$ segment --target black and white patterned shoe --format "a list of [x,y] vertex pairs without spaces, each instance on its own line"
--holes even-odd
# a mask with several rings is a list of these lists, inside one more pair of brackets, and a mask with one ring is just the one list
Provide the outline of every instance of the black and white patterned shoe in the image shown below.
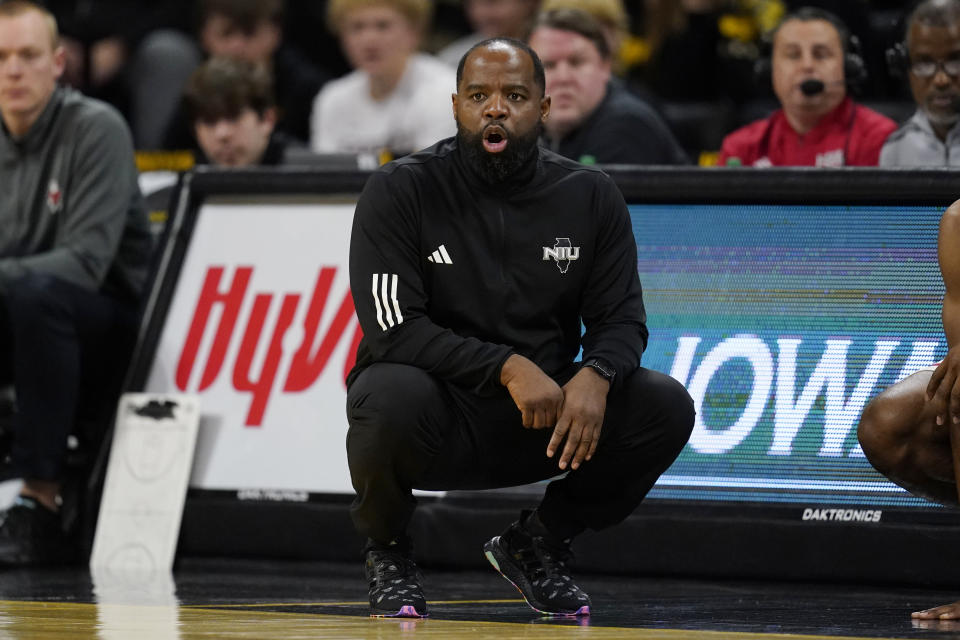
[[422,578],[418,568],[408,553],[397,549],[388,548],[368,547],[366,554],[365,571],[369,586],[370,616],[375,617],[397,617],[420,618],[428,616],[427,607],[421,585]]
[[484,545],[484,552],[489,562],[509,581],[519,590],[529,605],[538,612],[554,616],[584,616],[590,614],[590,598],[574,581],[566,565],[572,555],[568,541],[551,540],[548,536],[534,535],[523,525],[531,515],[525,512],[520,521],[511,525],[504,534],[493,538]]

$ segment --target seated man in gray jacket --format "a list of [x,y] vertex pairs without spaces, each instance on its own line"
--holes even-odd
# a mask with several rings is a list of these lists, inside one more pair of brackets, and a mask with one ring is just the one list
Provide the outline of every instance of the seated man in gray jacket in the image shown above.
[[905,44],[894,49],[897,65],[909,78],[910,87],[917,106],[917,112],[887,139],[881,151],[879,165],[883,167],[960,166],[960,127],[956,126],[960,118],[960,0],[926,0],[915,7],[908,21]]
[[151,242],[137,176],[130,133],[119,114],[108,106],[56,85],[64,69],[64,53],[59,44],[56,21],[45,9],[24,0],[0,2],[0,238],[0,383],[13,383],[16,395],[12,457],[15,474],[25,480],[19,497],[0,523],[0,563],[49,563],[67,560],[71,550],[58,512],[68,434],[74,433],[78,417],[93,405],[108,406],[115,400],[135,335],[140,295],[146,279]]

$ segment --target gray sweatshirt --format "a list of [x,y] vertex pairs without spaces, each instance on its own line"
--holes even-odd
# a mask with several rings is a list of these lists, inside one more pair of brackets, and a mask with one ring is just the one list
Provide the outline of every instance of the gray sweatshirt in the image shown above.
[[928,118],[923,111],[918,109],[912,117],[888,137],[882,148],[879,160],[879,167],[895,167],[946,166],[955,167],[960,166],[960,126],[954,125],[949,131],[945,142],[940,140]]
[[48,274],[90,290],[130,300],[138,298],[145,283],[152,245],[144,202],[138,186],[131,135],[122,117],[111,106],[85,97],[71,89],[57,88],[41,115],[22,138],[14,139],[0,121],[0,296],[12,280],[31,273]]

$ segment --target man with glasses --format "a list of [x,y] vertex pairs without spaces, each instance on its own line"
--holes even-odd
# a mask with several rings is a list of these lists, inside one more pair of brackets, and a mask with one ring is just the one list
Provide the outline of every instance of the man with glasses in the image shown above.
[[956,125],[960,117],[960,0],[926,0],[916,7],[908,22],[906,41],[907,68],[911,90],[918,108],[915,114],[888,139],[881,152],[880,166],[960,166],[960,129]]

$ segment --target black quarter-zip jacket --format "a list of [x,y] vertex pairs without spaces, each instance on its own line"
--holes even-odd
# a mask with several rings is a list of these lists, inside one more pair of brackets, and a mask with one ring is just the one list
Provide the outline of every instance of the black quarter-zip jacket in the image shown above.
[[401,363],[418,367],[447,382],[487,395],[498,385],[503,362],[514,352],[529,358],[553,377],[570,367],[583,344],[584,358],[604,358],[617,369],[615,384],[638,368],[648,335],[637,267],[636,246],[625,201],[611,179],[598,169],[581,165],[542,148],[521,174],[501,185],[487,185],[465,161],[453,137],[425,150],[385,165],[370,176],[357,204],[350,245],[350,280],[356,311],[364,333],[348,383],[373,362]]

